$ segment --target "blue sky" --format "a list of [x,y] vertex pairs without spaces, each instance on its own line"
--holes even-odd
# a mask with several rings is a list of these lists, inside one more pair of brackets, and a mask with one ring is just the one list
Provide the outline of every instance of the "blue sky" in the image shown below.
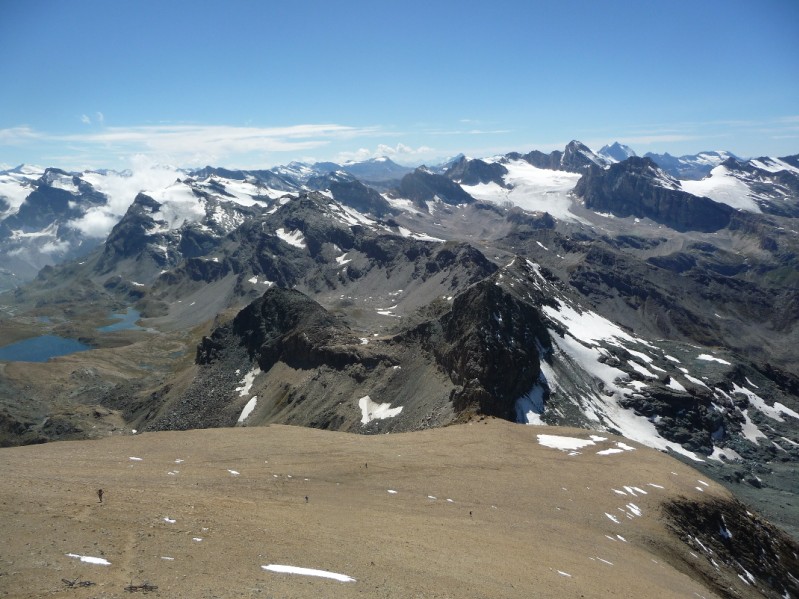
[[577,138],[595,149],[619,139],[639,152],[693,153],[708,149],[726,149],[742,156],[799,154],[799,4],[796,0],[606,1],[531,1],[457,2],[426,0],[354,2],[178,1],[0,0],[0,164],[30,163],[67,168],[125,168],[141,160],[185,166],[217,165],[260,169],[295,160],[343,160],[385,155],[405,164],[431,163],[460,152],[479,157],[508,151],[553,150]]

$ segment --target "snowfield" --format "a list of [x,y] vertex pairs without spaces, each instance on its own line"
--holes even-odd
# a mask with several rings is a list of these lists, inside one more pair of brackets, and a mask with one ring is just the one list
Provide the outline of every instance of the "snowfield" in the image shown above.
[[541,212],[546,212],[558,219],[577,221],[582,220],[570,211],[573,201],[570,195],[580,177],[580,174],[537,168],[522,160],[512,160],[502,164],[509,170],[503,179],[510,189],[503,188],[493,182],[471,186],[465,185],[460,186],[474,198],[498,204],[508,202],[525,210]]
[[684,180],[680,182],[682,189],[694,195],[707,197],[717,202],[729,205],[734,208],[751,212],[760,213],[761,209],[755,200],[752,192],[748,185],[737,178],[725,166],[717,166],[711,172],[710,176],[698,181]]

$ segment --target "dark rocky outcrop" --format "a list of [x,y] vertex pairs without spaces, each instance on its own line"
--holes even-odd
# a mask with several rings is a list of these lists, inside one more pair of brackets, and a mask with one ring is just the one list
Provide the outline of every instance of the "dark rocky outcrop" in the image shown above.
[[499,272],[473,285],[454,298],[451,309],[439,317],[424,323],[400,335],[399,339],[418,342],[431,354],[456,387],[452,396],[453,406],[457,412],[488,414],[512,421],[516,418],[515,401],[529,391],[539,377],[540,349],[550,347],[549,332],[539,309],[545,299],[518,279],[518,288],[508,287],[502,282],[506,274]]
[[548,333],[539,313],[535,307],[514,297],[493,281],[489,280],[477,284],[455,298],[451,312],[440,318],[441,344],[433,350],[438,360],[449,373],[454,383],[464,388],[454,396],[455,409],[459,411],[478,406],[480,412],[510,420],[515,420],[515,401],[530,389],[538,378],[540,357],[537,348],[543,342],[548,343]]
[[230,324],[219,328],[210,337],[205,337],[198,347],[196,360],[199,365],[213,363],[229,343],[234,342],[243,346],[249,355],[265,372],[280,360],[293,367],[306,369],[325,364],[339,369],[360,360],[361,356],[343,347],[359,345],[359,339],[327,312],[323,307],[300,292],[291,289],[271,288],[263,296],[240,311]]
[[778,528],[749,511],[745,505],[735,499],[720,498],[697,503],[687,499],[673,501],[665,504],[663,508],[669,527],[679,538],[703,558],[687,565],[695,575],[703,579],[723,597],[747,596],[755,591],[756,595],[775,599],[799,594],[799,580],[794,576],[799,570],[799,545]]
[[335,200],[364,214],[369,214],[381,218],[398,213],[376,190],[365,185],[356,179],[338,176],[334,175],[309,179],[307,186],[316,189],[328,189]]
[[584,172],[593,166],[601,166],[604,162],[586,146],[580,142],[572,140],[566,147],[564,151],[554,151],[548,154],[535,150],[519,157],[537,168],[553,170],[560,170],[577,173]]
[[63,222],[81,215],[80,211],[72,207],[75,197],[69,192],[63,189],[41,185],[37,189],[31,192],[20,206],[16,214],[9,216],[4,222],[9,229],[19,229],[25,231],[37,231],[57,221]]
[[112,229],[106,241],[98,266],[101,272],[105,272],[113,268],[117,260],[128,257],[135,257],[144,250],[148,242],[148,232],[156,225],[151,214],[160,208],[160,204],[155,200],[144,194],[140,193],[136,197],[124,216]]
[[456,183],[444,176],[435,174],[424,168],[419,168],[403,177],[397,190],[398,197],[407,198],[422,209],[427,210],[426,202],[433,201],[437,198],[447,204],[456,205],[473,203],[474,199]]
[[[712,434],[717,431],[724,431],[729,424],[719,412],[712,408],[713,395],[701,389],[695,390],[690,394],[675,391],[665,386],[652,386],[644,391],[625,398],[619,402],[623,407],[634,409],[636,413],[644,416],[653,421],[658,432],[663,438],[681,445],[686,449],[705,455],[711,454],[713,450]],[[736,414],[729,414],[728,420]]]
[[470,185],[484,184],[492,182],[502,187],[506,186],[503,178],[508,172],[506,167],[499,163],[488,163],[479,159],[470,159],[462,156],[452,164],[444,174],[452,180],[465,185]]
[[556,221],[549,213],[537,214],[533,214],[515,207],[507,211],[506,220],[516,226],[518,232],[522,232],[546,229],[554,229],[556,225]]

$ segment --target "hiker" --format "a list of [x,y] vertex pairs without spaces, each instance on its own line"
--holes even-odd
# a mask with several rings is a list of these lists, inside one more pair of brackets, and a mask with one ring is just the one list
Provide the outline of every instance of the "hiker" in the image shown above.
[[99,489],[97,492],[98,498],[99,498],[99,502],[102,503],[103,501],[103,493],[104,495],[103,489]]

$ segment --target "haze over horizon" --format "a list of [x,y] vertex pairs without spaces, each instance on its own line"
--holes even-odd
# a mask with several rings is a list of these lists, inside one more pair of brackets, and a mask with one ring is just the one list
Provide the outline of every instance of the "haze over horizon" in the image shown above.
[[407,2],[401,6],[351,1],[342,7],[328,3],[298,2],[285,6],[238,1],[114,4],[85,0],[69,3],[38,0],[24,3],[5,3],[0,9],[0,49],[8,59],[0,65],[0,77],[9,90],[0,100],[0,168],[28,163],[72,169],[99,168],[125,169],[143,163],[166,163],[184,167],[218,165],[233,168],[267,168],[294,160],[339,162],[385,156],[406,166],[436,161],[461,153],[479,157],[514,151],[561,149],[574,138],[596,149],[615,140],[629,145],[638,153],[665,152],[677,155],[724,149],[743,157],[799,153],[799,80],[795,61],[799,55],[799,4],[786,0],[770,0],[754,5],[742,1],[672,2],[666,11],[632,2],[589,3],[572,0],[556,4],[512,1],[465,8],[462,4]]

